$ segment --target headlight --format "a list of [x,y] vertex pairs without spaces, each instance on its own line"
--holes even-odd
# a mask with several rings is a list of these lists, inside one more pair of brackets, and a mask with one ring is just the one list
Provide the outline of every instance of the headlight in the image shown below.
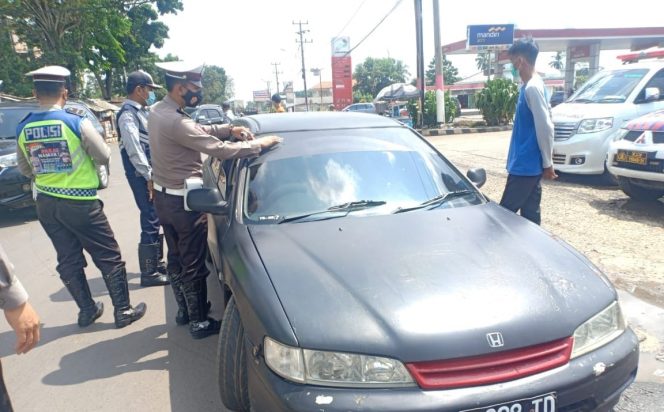
[[621,140],[626,136],[629,131],[628,129],[619,129],[612,135],[611,140],[612,141],[617,141]]
[[580,356],[598,348],[608,343],[623,333],[626,327],[620,306],[616,301],[596,315],[577,328],[574,333],[574,343],[571,358]]
[[0,157],[0,166],[5,167],[10,167],[17,166],[17,158],[16,153],[13,153],[1,156]]
[[274,372],[285,378],[296,382],[327,386],[368,387],[379,387],[412,386],[414,382],[410,374],[401,362],[393,359],[375,356],[303,349],[286,346],[266,337],[264,348],[266,363]]
[[598,119],[587,119],[580,122],[577,133],[586,133],[597,132],[609,129],[613,127],[613,118],[600,118]]

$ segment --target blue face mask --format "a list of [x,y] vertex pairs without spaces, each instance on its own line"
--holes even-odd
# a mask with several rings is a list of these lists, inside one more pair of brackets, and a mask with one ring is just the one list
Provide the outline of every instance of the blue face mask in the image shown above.
[[155,91],[150,90],[148,96],[148,97],[146,100],[146,105],[150,106],[150,105],[154,104],[156,100],[156,96],[154,92]]

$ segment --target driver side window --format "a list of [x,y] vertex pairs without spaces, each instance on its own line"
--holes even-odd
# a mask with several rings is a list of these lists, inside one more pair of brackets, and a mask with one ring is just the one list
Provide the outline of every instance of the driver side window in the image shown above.
[[219,159],[215,158],[211,162],[210,166],[211,168],[212,174],[215,178],[215,183],[222,197],[222,199],[227,200],[227,183],[226,174],[222,166],[223,162]]
[[646,89],[651,88],[657,88],[659,91],[659,97],[656,101],[660,101],[664,100],[664,69],[662,69],[651,78],[648,82],[644,88],[639,94],[637,101],[644,102],[645,98],[645,93]]

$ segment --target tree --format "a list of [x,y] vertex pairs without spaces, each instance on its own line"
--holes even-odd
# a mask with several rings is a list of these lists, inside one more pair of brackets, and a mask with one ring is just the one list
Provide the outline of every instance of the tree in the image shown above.
[[203,90],[205,94],[205,99],[206,103],[221,104],[232,97],[233,93],[232,86],[232,80],[227,75],[225,71],[222,67],[211,65],[213,66],[206,66],[202,82],[203,84]]
[[557,70],[561,71],[564,69],[565,65],[564,59],[565,59],[564,55],[561,51],[557,52],[555,56],[553,56],[551,61],[549,62],[549,66]]
[[[447,60],[445,55],[443,55],[443,63],[442,67],[444,82],[447,85],[453,84],[460,80],[460,78],[458,75],[458,69],[448,60]],[[435,85],[435,57],[429,64],[425,76],[427,85]]]
[[483,72],[488,73],[489,69],[490,69],[492,60],[491,55],[492,57],[491,52],[484,52],[486,53],[481,53],[477,55],[475,59],[477,68]]
[[[1,12],[11,20],[11,29],[31,51],[34,47],[40,51],[39,57],[30,62],[33,67],[48,64],[57,64],[65,66],[72,72],[72,92],[76,93],[83,70],[90,70],[107,100],[111,97],[113,86],[123,84],[119,75],[124,73],[125,65],[137,67],[145,60],[153,61],[157,58],[149,50],[150,46],[160,47],[167,36],[167,28],[163,23],[157,22],[158,14],[175,13],[183,8],[181,0],[16,0],[2,2]],[[4,65],[4,56],[0,56],[0,65]]]
[[369,57],[361,64],[356,66],[353,76],[356,81],[356,85],[353,88],[354,93],[358,93],[363,96],[369,95],[375,97],[382,88],[394,83],[404,82],[409,73],[406,66],[402,61],[391,58],[373,58]]

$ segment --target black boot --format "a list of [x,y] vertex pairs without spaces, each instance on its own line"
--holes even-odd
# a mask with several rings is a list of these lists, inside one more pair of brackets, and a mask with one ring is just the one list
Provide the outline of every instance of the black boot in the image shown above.
[[188,282],[183,282],[181,288],[185,297],[189,318],[189,328],[191,336],[195,339],[201,339],[219,333],[221,325],[220,321],[211,318],[207,316],[209,307],[209,303],[207,300],[207,287],[205,279],[199,279]]
[[138,247],[139,265],[141,274],[141,286],[144,287],[169,285],[168,275],[158,272],[159,254],[160,243],[156,243],[154,244],[139,244]]
[[[175,275],[170,274],[170,278],[176,302],[178,306],[178,310],[175,319],[177,325],[184,325],[188,324],[190,320],[187,308],[187,305],[185,297],[181,287],[182,285],[181,281],[175,279]],[[211,302],[208,300],[206,308],[207,309],[206,316],[209,312],[211,308]]]
[[128,287],[126,269],[122,267],[109,274],[104,274],[103,278],[109,291],[110,296],[114,307],[115,324],[117,328],[122,328],[141,318],[145,314],[146,306],[144,303],[140,303],[133,307],[130,304],[129,292]]
[[88,283],[84,273],[82,271],[69,280],[62,281],[79,308],[78,321],[78,325],[81,327],[87,327],[102,315],[104,310],[102,302],[95,302],[92,298]]
[[167,267],[167,266],[164,260],[163,250],[164,240],[164,236],[163,234],[159,234],[159,240],[158,245],[159,243],[158,252],[157,271],[160,273],[164,274],[168,274]]

